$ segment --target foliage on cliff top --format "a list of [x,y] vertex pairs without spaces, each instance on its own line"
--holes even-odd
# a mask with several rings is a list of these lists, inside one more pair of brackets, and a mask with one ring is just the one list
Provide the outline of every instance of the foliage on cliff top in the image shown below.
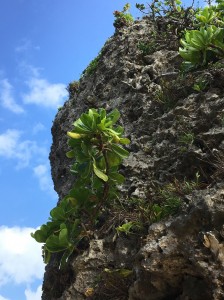
[[207,6],[203,8],[197,8],[193,7],[193,2],[190,7],[184,8],[180,0],[166,0],[162,1],[154,0],[147,7],[143,4],[136,4],[137,8],[145,14],[148,8],[147,14],[151,16],[154,22],[158,24],[158,20],[162,20],[166,22],[166,27],[172,30],[175,35],[181,37],[180,44],[179,53],[184,60],[183,67],[184,70],[188,70],[195,67],[204,66],[211,62],[215,62],[224,57],[224,0],[216,0],[215,4]]

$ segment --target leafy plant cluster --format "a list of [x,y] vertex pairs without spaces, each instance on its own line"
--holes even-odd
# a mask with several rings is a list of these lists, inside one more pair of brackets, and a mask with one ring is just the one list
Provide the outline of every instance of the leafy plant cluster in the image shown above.
[[122,137],[124,130],[121,126],[114,124],[118,121],[120,114],[116,108],[107,115],[105,109],[89,109],[88,113],[83,113],[79,119],[73,123],[74,129],[67,133],[70,138],[68,142],[71,149],[67,154],[68,158],[76,159],[71,168],[71,172],[77,177],[75,182],[69,193],[56,207],[51,210],[49,221],[43,225],[35,232],[30,235],[38,242],[44,243],[43,250],[44,262],[48,263],[52,253],[61,253],[60,268],[64,265],[74,250],[78,250],[79,244],[83,238],[90,238],[96,224],[102,208],[107,202],[117,197],[117,186],[123,183],[125,179],[119,172],[119,166],[124,158],[128,156],[128,151],[123,148],[123,145],[130,143],[129,139]]
[[199,10],[195,15],[195,19],[193,25],[195,29],[191,30],[185,30],[184,38],[180,39],[181,47],[179,48],[179,52],[181,56],[185,61],[183,65],[185,69],[189,69],[196,66],[205,66],[210,62],[214,62],[224,57],[224,0],[216,0],[216,5],[211,5]]
[[154,42],[156,41],[153,41],[146,43],[140,41],[137,46],[140,51],[141,51],[143,55],[148,55],[152,53],[156,50],[157,46],[158,45]]
[[202,78],[198,78],[198,81],[197,79],[193,86],[193,90],[197,91],[195,92],[200,92],[205,90],[208,86],[209,83],[208,82],[205,78],[201,77]]
[[74,81],[70,82],[67,88],[67,90],[69,94],[69,98],[71,98],[75,96],[78,92],[80,83],[78,82],[80,81]]
[[184,134],[180,135],[179,139],[178,140],[181,144],[188,145],[192,145],[193,143],[195,138],[194,133],[190,132],[185,132]]
[[165,16],[175,18],[175,17],[179,17],[180,15],[183,11],[183,7],[181,6],[182,2],[179,0],[166,0],[162,1],[154,0],[149,4],[148,2],[146,7],[144,4],[142,4],[136,3],[136,8],[140,10],[141,12],[145,14],[149,14],[152,18],[154,20],[159,17],[163,17]]
[[[194,67],[203,66],[207,65],[210,62],[214,62],[224,57],[224,0],[216,0],[215,5],[210,5],[203,8],[194,9],[193,5],[187,8],[184,8],[180,0],[168,0],[162,1],[154,0],[148,6],[149,13],[155,21],[159,18],[168,19],[169,28],[174,29],[172,33],[182,35],[180,42],[179,53],[184,60],[183,67],[184,70],[188,70]],[[141,11],[145,13],[146,7],[144,4],[136,4],[136,7]]]
[[113,24],[116,29],[118,29],[127,26],[131,25],[134,21],[134,19],[130,12],[129,13],[130,8],[130,4],[128,2],[123,8],[123,10],[121,11],[114,11],[113,16],[114,14],[115,19]]

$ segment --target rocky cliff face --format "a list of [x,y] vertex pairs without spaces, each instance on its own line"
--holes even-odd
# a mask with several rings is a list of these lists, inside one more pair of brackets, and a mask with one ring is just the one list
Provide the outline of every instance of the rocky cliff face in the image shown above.
[[[197,70],[182,76],[178,70],[181,61],[177,51],[177,42],[175,38],[164,31],[160,31],[147,17],[127,28],[122,29],[106,42],[102,50],[96,70],[91,75],[87,74],[81,78],[78,90],[74,92],[57,115],[52,128],[53,142],[50,155],[54,185],[60,199],[66,195],[74,179],[69,170],[70,160],[64,156],[68,150],[66,132],[72,129],[72,124],[86,109],[103,107],[109,110],[117,107],[121,113],[121,122],[125,129],[126,135],[131,139],[130,156],[124,163],[122,170],[127,179],[125,184],[121,189],[120,201],[123,208],[118,211],[108,212],[89,244],[78,253],[74,253],[66,270],[57,271],[57,256],[47,265],[43,287],[43,300],[101,299],[158,300],[162,299],[191,300],[210,299],[219,300],[224,299],[224,185],[223,181],[224,173],[224,68],[222,60],[204,70]],[[158,201],[158,192],[165,187],[175,191],[182,203],[178,213],[155,222],[148,221],[146,207]],[[121,223],[139,217],[137,207],[143,202],[146,220],[145,231],[117,235],[114,228]],[[139,42],[149,45],[147,53],[139,49]],[[122,270],[130,270],[127,275],[122,274]]]

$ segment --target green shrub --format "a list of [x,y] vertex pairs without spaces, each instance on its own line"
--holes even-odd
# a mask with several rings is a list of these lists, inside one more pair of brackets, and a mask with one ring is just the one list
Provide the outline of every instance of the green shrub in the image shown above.
[[224,8],[223,1],[217,1],[218,5],[211,6],[201,9],[195,14],[195,18],[194,27],[197,29],[189,30],[185,30],[185,37],[180,40],[181,46],[179,49],[179,53],[184,60],[183,68],[186,70],[196,66],[205,66],[210,62],[214,62],[224,57]]
[[67,90],[69,94],[69,98],[71,98],[75,96],[75,94],[77,94],[79,89],[79,85],[80,85],[79,81],[74,81],[70,82],[67,88]]
[[115,19],[113,24],[116,29],[122,28],[122,27],[131,25],[134,21],[134,19],[132,15],[131,15],[129,11],[130,7],[130,5],[128,2],[124,7],[122,11],[114,11],[114,15]]
[[218,28],[214,25],[212,25],[207,28],[203,27],[197,30],[186,31],[184,39],[181,39],[180,43],[183,46],[179,48],[179,52],[182,57],[186,62],[185,65],[187,66],[194,65],[206,65],[210,61],[214,61],[217,59],[224,57],[224,28]]
[[153,41],[146,43],[140,41],[137,46],[140,51],[141,51],[143,55],[147,55],[153,53],[156,49],[157,45],[155,41]]
[[43,248],[44,262],[48,263],[52,253],[60,252],[62,254],[59,267],[63,267],[67,261],[69,256],[76,250],[81,240],[85,237],[89,239],[93,230],[102,207],[107,202],[117,197],[117,193],[116,186],[122,184],[125,179],[119,172],[119,166],[124,158],[128,156],[128,151],[124,149],[122,145],[129,144],[130,141],[122,136],[124,129],[120,126],[114,126],[121,114],[116,109],[107,115],[105,109],[89,109],[88,113],[83,113],[79,119],[73,123],[74,129],[68,133],[69,139],[68,144],[72,149],[67,154],[68,158],[76,159],[71,168],[71,172],[75,174],[77,178],[72,188],[67,196],[56,207],[51,210],[49,221],[40,227],[36,232],[30,235],[38,242],[44,243]]

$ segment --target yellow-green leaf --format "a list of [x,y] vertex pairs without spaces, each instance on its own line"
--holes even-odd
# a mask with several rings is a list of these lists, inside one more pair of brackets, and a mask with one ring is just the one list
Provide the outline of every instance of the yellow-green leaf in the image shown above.
[[108,181],[108,176],[103,172],[97,168],[95,164],[93,164],[93,168],[95,175],[101,179],[106,182]]
[[72,132],[67,132],[67,135],[72,138],[77,139],[79,139],[85,136],[85,134],[81,134]]

